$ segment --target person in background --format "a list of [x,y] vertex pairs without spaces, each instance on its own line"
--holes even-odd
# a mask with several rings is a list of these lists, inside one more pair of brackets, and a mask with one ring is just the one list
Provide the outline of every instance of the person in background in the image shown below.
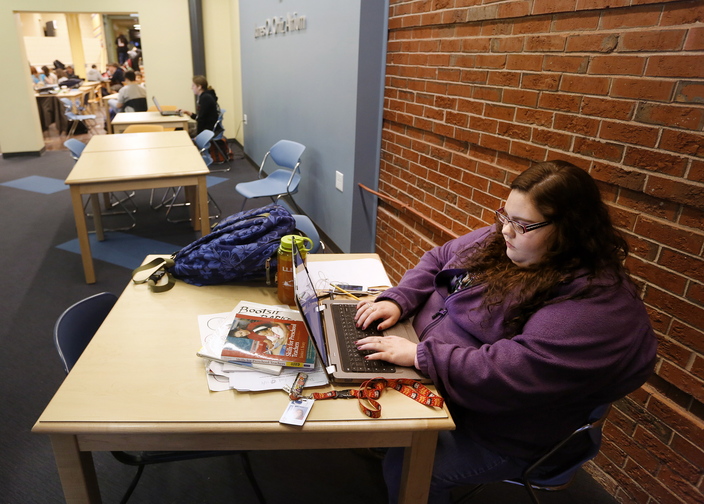
[[32,65],[30,65],[30,71],[32,79],[34,85],[43,85],[45,82],[45,76],[42,72],[41,75],[36,68]]
[[[219,108],[215,91],[209,86],[206,78],[201,75],[193,76],[192,85],[192,90],[197,98],[197,108],[195,113],[181,109],[181,112],[189,116],[197,122],[197,129],[196,133],[199,133],[206,129],[213,130],[219,115]],[[213,132],[217,135],[218,132]]]
[[81,79],[75,73],[73,66],[69,65],[65,67],[65,74],[67,79]]
[[[414,316],[413,324],[422,341],[417,344],[392,336],[359,339],[358,348],[374,352],[367,358],[415,367],[431,378],[446,400],[457,428],[439,434],[433,471],[429,503],[449,503],[452,487],[519,478],[530,462],[584,423],[594,409],[619,399],[639,388],[654,371],[657,342],[644,305],[623,263],[629,251],[626,241],[614,228],[596,183],[587,172],[563,160],[536,164],[519,175],[512,183],[505,205],[496,211],[497,225],[478,229],[426,253],[416,267],[406,272],[399,285],[382,293],[374,302],[363,301],[358,304],[357,321],[362,328],[377,320],[380,330],[389,330],[399,320]],[[391,503],[397,500],[404,449],[391,448],[384,459],[384,474]]]
[[43,67],[42,65],[42,71],[44,75],[44,80],[45,84],[50,85],[55,85],[59,82],[58,81],[56,74],[51,71],[48,67],[49,66],[44,65]]
[[113,62],[108,65],[107,71],[110,77],[109,84],[110,89],[114,92],[118,92],[123,86],[123,83],[125,79],[125,75],[124,71],[119,64]]
[[56,69],[55,73],[57,78],[57,84],[61,85],[64,82],[68,80],[68,78],[65,70],[61,69]]
[[125,74],[125,84],[119,91],[117,100],[109,100],[111,115],[111,119],[119,111],[129,112],[142,111],[146,111],[146,101],[142,107],[135,108],[134,105],[129,104],[129,101],[142,98],[146,100],[147,94],[145,88],[136,83],[135,71],[128,70]]
[[87,72],[87,77],[86,77],[88,81],[101,81],[105,80],[102,76],[101,72],[97,69],[97,65],[93,64],[89,70]]
[[117,37],[115,41],[117,53],[118,61],[119,65],[123,65],[128,57],[128,52],[129,48],[128,45],[128,41],[124,34],[120,33]]

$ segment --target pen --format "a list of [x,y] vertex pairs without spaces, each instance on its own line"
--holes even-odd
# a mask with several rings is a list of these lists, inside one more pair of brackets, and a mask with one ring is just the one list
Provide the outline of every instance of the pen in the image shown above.
[[330,284],[332,285],[338,290],[349,296],[354,299],[359,301],[360,299],[360,298],[343,289],[337,285],[335,284]]

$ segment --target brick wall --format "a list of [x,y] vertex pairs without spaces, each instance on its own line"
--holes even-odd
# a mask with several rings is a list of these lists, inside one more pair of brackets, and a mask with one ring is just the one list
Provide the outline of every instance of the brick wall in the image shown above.
[[551,159],[568,159],[597,178],[617,224],[633,248],[628,264],[637,281],[660,341],[656,374],[643,388],[616,404],[606,427],[602,453],[586,469],[623,503],[703,503],[704,329],[704,134],[704,1],[592,0],[391,0],[380,183],[379,190],[413,207],[423,218],[389,203],[379,203],[377,249],[394,281],[418,260],[421,252],[454,236],[493,222],[493,212],[508,195],[507,184],[531,163]]

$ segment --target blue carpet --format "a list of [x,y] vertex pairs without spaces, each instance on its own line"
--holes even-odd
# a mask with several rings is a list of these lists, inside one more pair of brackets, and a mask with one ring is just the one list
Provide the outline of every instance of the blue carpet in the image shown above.
[[[95,234],[90,234],[89,239],[93,258],[130,269],[137,268],[148,254],[171,254],[182,247],[159,241],[118,232],[105,233],[105,238],[103,242],[98,241]],[[57,248],[74,253],[80,254],[78,238],[56,246]]]
[[46,194],[51,194],[68,189],[63,180],[40,176],[33,175],[0,184],[1,185],[34,192]]
[[227,178],[209,175],[207,177],[206,175],[207,187],[209,188],[214,186],[227,180],[229,180]]

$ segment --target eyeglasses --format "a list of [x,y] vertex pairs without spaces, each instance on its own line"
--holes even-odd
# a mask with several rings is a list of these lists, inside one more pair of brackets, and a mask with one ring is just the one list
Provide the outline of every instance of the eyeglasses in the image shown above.
[[504,213],[504,206],[495,211],[497,218],[502,225],[510,224],[516,232],[520,234],[524,234],[528,232],[551,224],[551,221],[546,221],[538,223],[525,225],[511,219]]

